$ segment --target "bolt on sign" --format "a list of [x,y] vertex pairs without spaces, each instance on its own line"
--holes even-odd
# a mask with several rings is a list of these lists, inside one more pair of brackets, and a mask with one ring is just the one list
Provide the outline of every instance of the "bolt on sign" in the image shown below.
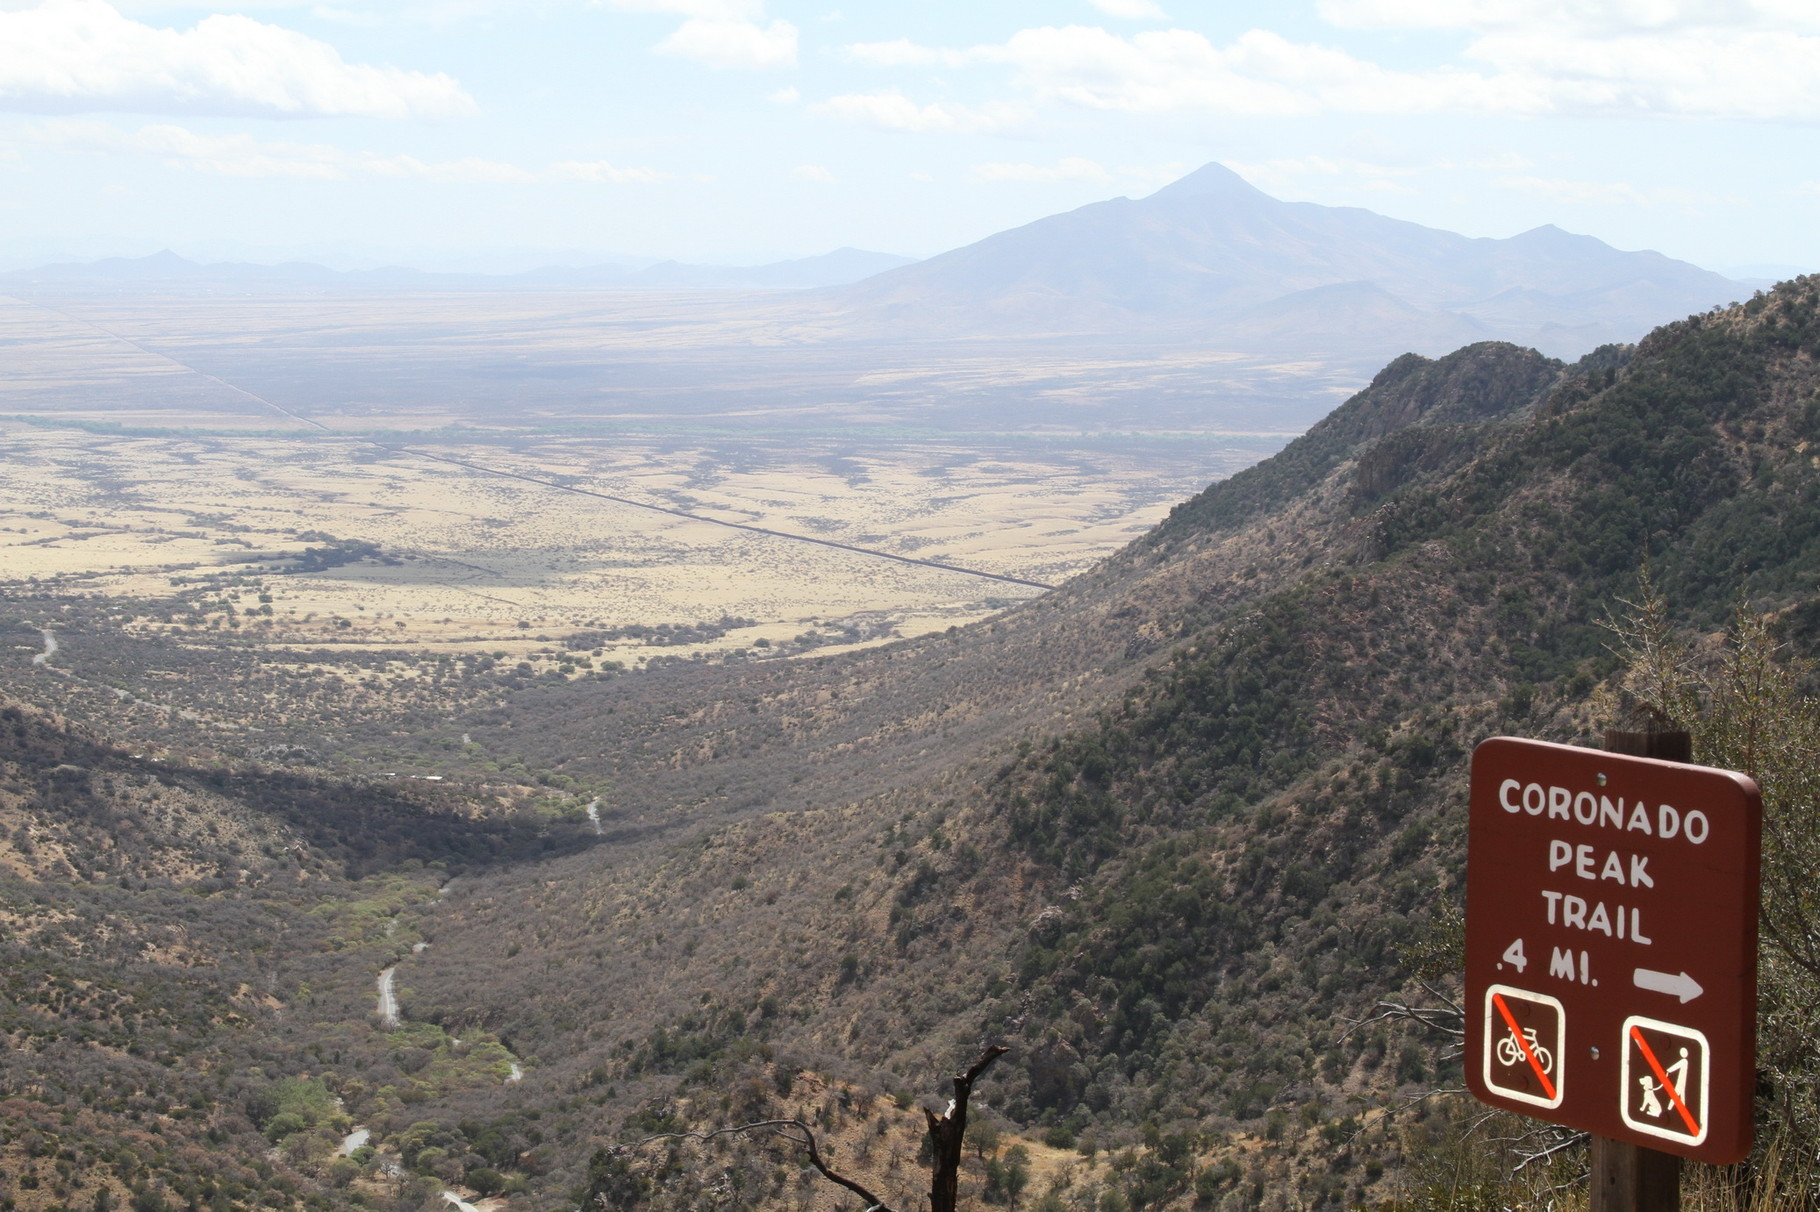
[[1475,750],[1471,774],[1466,935],[1466,1075],[1470,1089],[1484,1102],[1599,1135],[1715,1164],[1735,1163],[1750,1151],[1755,1070],[1756,971],[1761,805],[1755,782],[1734,772],[1528,740],[1494,737]]

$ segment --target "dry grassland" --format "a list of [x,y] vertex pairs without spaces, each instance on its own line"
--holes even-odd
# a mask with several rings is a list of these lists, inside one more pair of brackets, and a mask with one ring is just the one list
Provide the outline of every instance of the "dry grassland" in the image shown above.
[[[232,627],[269,644],[468,648],[530,658],[577,629],[740,622],[662,649],[672,657],[811,641],[845,646],[961,625],[1037,592],[1037,588],[714,524],[735,523],[1043,584],[1057,584],[1122,546],[1199,488],[1270,453],[1307,420],[1293,409],[1262,425],[1257,401],[1300,392],[1315,416],[1350,382],[1342,368],[1268,364],[1227,352],[965,342],[889,345],[843,342],[810,296],[592,293],[0,299],[0,583],[35,578],[66,590],[154,600],[203,577],[244,591],[204,627]],[[378,544],[383,557],[293,573],[285,560],[334,540]],[[654,650],[640,640],[601,646],[594,658],[634,663]]]
[[[1174,454],[975,453],[915,444],[868,451],[770,443],[721,450],[688,443],[544,439],[504,446],[438,447],[427,453],[550,483],[535,483],[339,437],[123,436],[0,422],[0,565],[6,580],[54,579],[70,590],[155,599],[188,578],[246,574],[272,597],[271,642],[470,647],[519,653],[549,636],[586,628],[711,622],[728,616],[755,621],[697,648],[749,647],[761,637],[776,645],[832,622],[857,625],[866,639],[922,633],[979,618],[1036,589],[733,529],[564,490],[559,484],[716,518],[1051,584],[1081,570],[1139,533],[1205,480],[1250,460],[1249,450],[1202,449]],[[386,558],[286,576],[287,561],[331,538],[376,543]]]

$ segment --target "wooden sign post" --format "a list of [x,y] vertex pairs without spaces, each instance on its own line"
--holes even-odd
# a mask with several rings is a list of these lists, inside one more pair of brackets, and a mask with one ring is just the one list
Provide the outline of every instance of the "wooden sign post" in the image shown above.
[[[1590,1173],[1589,1212],[1678,1212],[1680,1204],[1681,1157],[1621,1140],[1594,1135],[1590,1143]],[[1684,764],[1692,761],[1691,735],[1685,731],[1640,732],[1609,729],[1604,733],[1606,751]]]

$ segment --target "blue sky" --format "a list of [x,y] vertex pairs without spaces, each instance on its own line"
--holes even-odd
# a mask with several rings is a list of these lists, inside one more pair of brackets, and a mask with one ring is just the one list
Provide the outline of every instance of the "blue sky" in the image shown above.
[[1820,4],[1807,0],[1320,0],[1264,4],[1113,0],[868,3],[779,0],[349,0],[320,4],[265,0],[227,9],[123,0],[0,0],[0,258],[16,265],[49,253],[144,253],[168,246],[194,256],[505,269],[618,255],[754,263],[849,245],[924,256],[1049,213],[1120,194],[1141,195],[1205,162],[1219,159],[1278,197],[1357,206],[1468,234],[1506,236],[1546,222],[1724,269],[1753,263],[1820,269]]

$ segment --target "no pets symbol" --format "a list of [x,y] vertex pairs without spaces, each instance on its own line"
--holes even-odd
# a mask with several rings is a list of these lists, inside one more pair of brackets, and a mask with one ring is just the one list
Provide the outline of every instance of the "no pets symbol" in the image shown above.
[[1705,1142],[1709,1125],[1710,1050],[1705,1035],[1695,1029],[1635,1015],[1624,1022],[1621,1074],[1621,1110],[1625,1125],[1649,1135],[1695,1145]]

